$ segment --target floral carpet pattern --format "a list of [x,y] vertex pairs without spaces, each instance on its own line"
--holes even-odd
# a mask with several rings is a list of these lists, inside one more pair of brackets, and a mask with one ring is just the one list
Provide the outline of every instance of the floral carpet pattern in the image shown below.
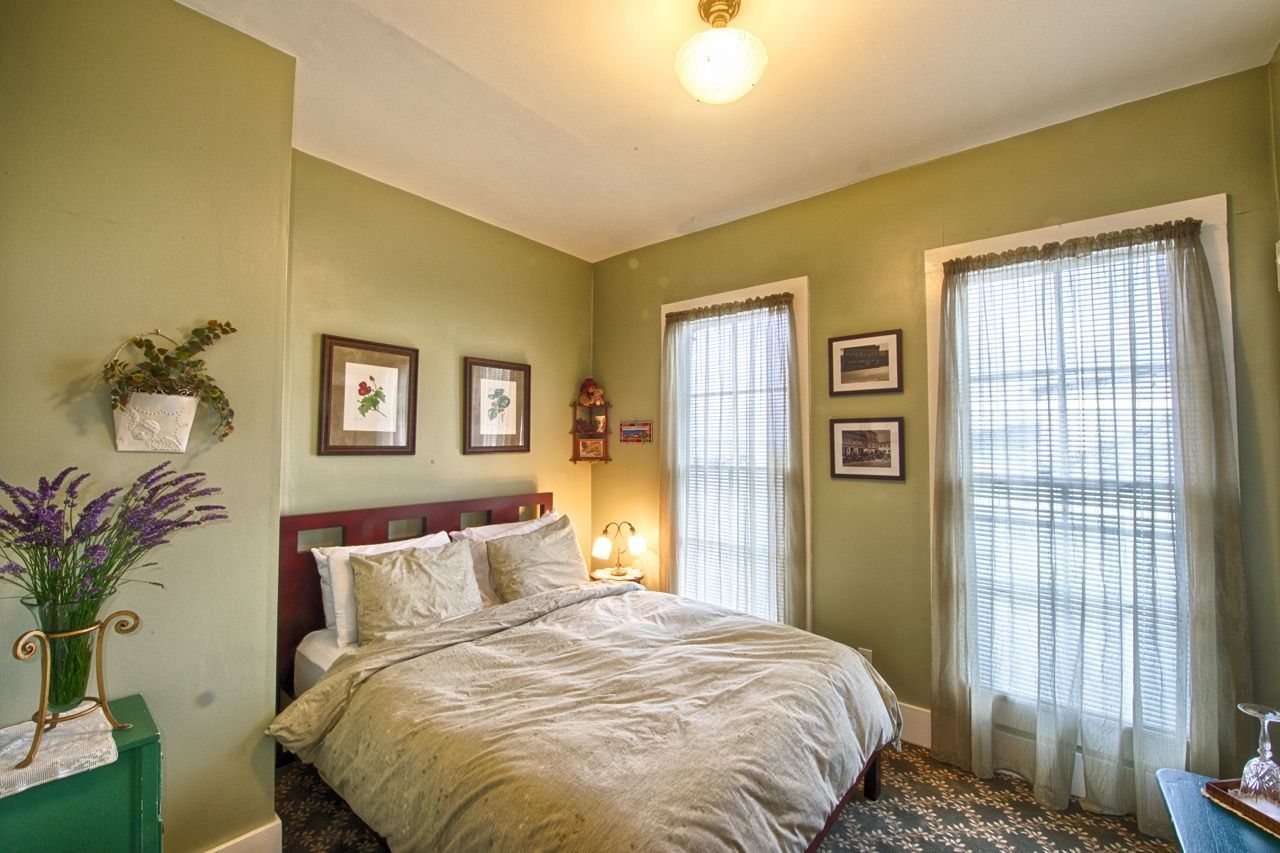
[[[901,753],[886,751],[882,768],[881,799],[873,803],[856,796],[845,809],[820,848],[825,853],[849,851],[917,851],[924,853],[940,851],[1176,851],[1172,844],[1140,834],[1133,819],[1090,814],[1073,801],[1065,812],[1049,811],[1036,804],[1026,783],[1003,775],[987,781],[932,760],[925,749],[906,745]],[[283,848],[286,853],[337,851],[386,851],[385,845],[308,766],[296,761],[276,770],[276,810],[283,823]]]

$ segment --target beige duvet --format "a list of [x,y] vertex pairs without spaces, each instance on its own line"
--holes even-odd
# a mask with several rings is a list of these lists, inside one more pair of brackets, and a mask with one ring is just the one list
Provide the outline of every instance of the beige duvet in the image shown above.
[[540,593],[359,648],[341,657],[325,677],[277,717],[267,731],[318,769],[324,778],[396,850],[621,851],[804,850],[874,751],[898,738],[901,718],[891,689],[849,648],[805,632],[627,584],[598,583]]

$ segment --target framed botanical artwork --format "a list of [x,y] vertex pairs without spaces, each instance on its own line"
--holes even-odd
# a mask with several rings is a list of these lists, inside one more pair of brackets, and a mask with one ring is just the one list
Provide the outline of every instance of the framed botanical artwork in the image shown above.
[[530,448],[530,365],[470,357],[464,357],[464,454],[499,452],[528,452]]
[[322,335],[320,406],[318,453],[322,455],[415,454],[418,349],[327,335]]
[[901,329],[829,338],[829,390],[831,396],[873,392],[902,391],[901,357],[902,353],[902,334]]
[[831,419],[830,424],[831,477],[836,478],[861,478],[903,480],[905,476],[903,449],[903,417],[874,419]]
[[625,443],[652,443],[653,427],[652,420],[621,421],[620,428],[620,442]]

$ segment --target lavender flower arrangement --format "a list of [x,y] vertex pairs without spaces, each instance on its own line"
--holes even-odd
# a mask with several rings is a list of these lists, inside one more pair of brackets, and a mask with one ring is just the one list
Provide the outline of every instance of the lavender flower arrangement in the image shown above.
[[[73,632],[93,625],[103,604],[127,578],[127,573],[156,563],[139,563],[151,549],[167,543],[174,532],[227,518],[224,506],[201,503],[221,489],[205,485],[205,473],[178,474],[165,462],[139,476],[126,490],[116,486],[81,506],[80,489],[90,474],[69,478],[77,469],[68,467],[51,480],[41,477],[35,490],[0,481],[0,489],[9,499],[14,509],[0,508],[0,579],[17,586],[27,593],[22,599],[46,635]],[[91,633],[49,639],[50,677],[47,694],[49,708],[58,713],[77,707],[84,697],[90,668]]]
[[225,507],[200,502],[222,490],[205,485],[206,474],[197,472],[180,474],[170,469],[167,461],[140,475],[127,490],[117,486],[80,506],[80,490],[89,473],[67,480],[77,469],[70,466],[51,480],[41,477],[35,491],[0,480],[0,488],[13,504],[13,511],[0,507],[0,579],[20,587],[37,605],[101,604],[133,570],[156,564],[139,562],[151,549],[167,543],[174,532],[228,518]]

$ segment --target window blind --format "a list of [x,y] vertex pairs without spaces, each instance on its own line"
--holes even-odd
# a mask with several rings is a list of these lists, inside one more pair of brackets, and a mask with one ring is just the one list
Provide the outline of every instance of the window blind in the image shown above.
[[1165,254],[1126,246],[1043,262],[1012,263],[971,274],[966,290],[966,376],[971,474],[969,490],[978,681],[994,692],[1031,701],[1079,707],[1082,713],[1133,725],[1135,702],[1141,702],[1143,725],[1186,738],[1189,708],[1185,568],[1180,560],[1179,497],[1168,307],[1168,263]]
[[794,621],[794,574],[803,570],[794,557],[802,547],[789,505],[799,500],[796,423],[795,347],[790,295],[772,298],[669,315],[666,333],[666,372],[672,492],[670,496],[675,592],[773,621]]

